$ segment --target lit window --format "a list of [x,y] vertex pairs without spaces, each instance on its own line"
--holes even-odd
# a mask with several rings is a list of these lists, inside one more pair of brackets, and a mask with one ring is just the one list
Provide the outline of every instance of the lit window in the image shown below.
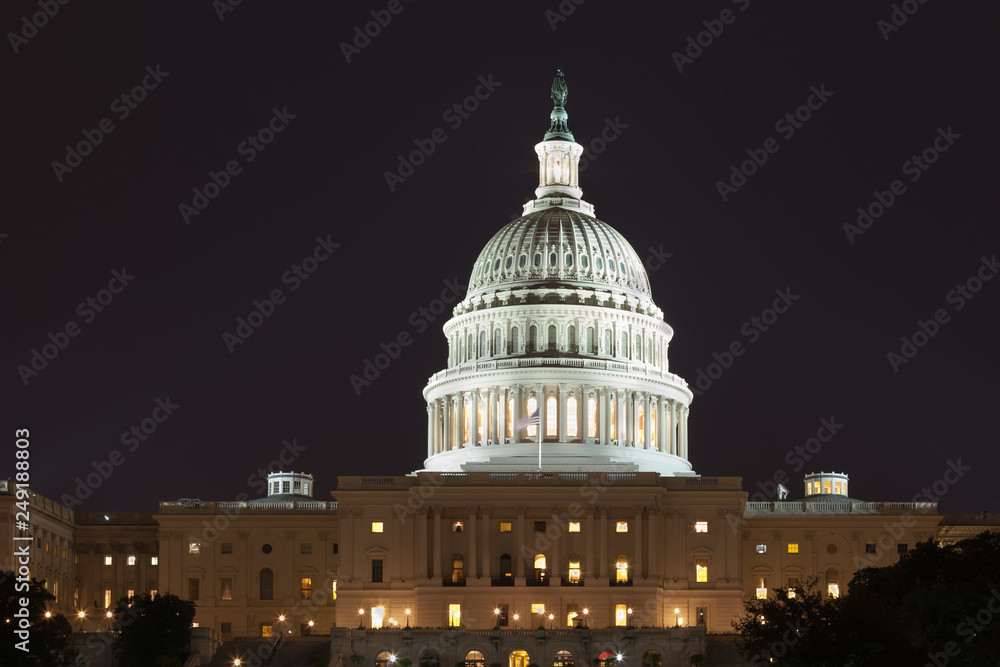
[[[609,437],[612,439],[616,439],[616,406],[617,398],[610,403],[609,410],[609,421],[610,433]],[[610,354],[610,351],[607,352]]]
[[833,485],[834,489],[834,494],[838,495],[842,495],[841,492],[841,482],[839,481],[835,481]]
[[551,395],[546,401],[546,436],[558,436],[558,410],[556,398]]
[[577,421],[578,417],[577,412],[577,400],[574,396],[567,399],[567,415],[567,437],[573,438],[577,437]]
[[638,424],[636,442],[639,443],[645,443],[645,427],[644,410],[644,406],[639,406],[638,411]]
[[158,565],[158,556],[151,556],[150,563],[153,567]]
[[628,521],[617,521],[616,524],[616,532],[621,533],[628,533]]
[[499,524],[499,532],[503,533],[507,533],[512,532],[512,522],[506,521],[501,521]]
[[[580,616],[577,605],[568,605],[567,616],[567,626],[573,628],[576,624],[576,619]],[[568,667],[572,664],[572,660],[569,659],[562,662],[563,667]],[[559,653],[555,658],[559,659]]]
[[581,578],[581,567],[579,554],[570,554],[568,566],[568,581],[571,583],[579,583]]
[[616,560],[616,582],[628,582],[628,562],[626,554],[619,554]]
[[696,582],[701,583],[708,583],[708,563],[707,559],[696,559]]
[[384,607],[380,606],[370,607],[371,622],[371,626],[373,629],[383,627],[383,622],[385,611]]
[[759,554],[766,554],[767,550],[767,548],[766,544],[757,544],[756,547],[756,553]]
[[158,589],[154,588],[153,588],[151,589],[150,590],[150,595],[151,599],[156,597],[158,593]]
[[62,549],[62,559],[65,560],[67,559],[67,551],[64,547],[64,549]]
[[[538,403],[535,397],[530,397],[527,401],[527,414],[529,417],[534,416],[538,408]],[[536,423],[528,425],[526,429],[526,433],[527,437],[536,437],[538,432],[537,421]],[[533,326],[532,331],[536,328]]]
[[588,398],[588,437],[593,438],[597,438],[597,401],[593,398]]
[[545,611],[545,603],[531,603],[531,614],[543,614]]
[[233,578],[229,577],[225,577],[221,579],[221,600],[231,601],[233,598]]
[[200,544],[196,542],[189,542],[189,554],[200,554]]
[[109,566],[113,564],[113,557],[109,555],[105,555],[107,556],[104,556],[104,565]]
[[371,524],[371,533],[382,533],[384,527],[383,522],[379,521],[372,521]]
[[448,623],[449,627],[461,627],[461,604],[455,603],[451,603],[448,607]]
[[708,533],[708,523],[705,521],[699,521],[695,523],[695,533]]
[[570,521],[568,524],[568,532],[573,533],[577,533],[581,532],[581,523],[578,521]]
[[831,481],[826,479],[823,483],[824,486],[823,491],[826,494],[830,494],[832,490],[831,485]]
[[461,554],[455,554],[453,558],[452,583],[463,583],[465,579],[464,576],[464,560]]
[[305,600],[307,599],[311,599],[312,586],[312,582],[311,578],[307,577],[302,577],[300,580],[300,587],[301,599]]
[[337,580],[333,580],[332,582],[331,593],[331,599],[336,600],[337,598]]
[[135,590],[133,589],[127,589],[127,598],[131,599],[135,597]]
[[798,543],[788,543],[787,549],[787,553],[791,554],[795,554],[799,553],[799,547]]
[[460,521],[454,521],[452,524],[452,533],[462,533],[464,530],[464,522]]
[[111,589],[104,589],[104,608],[110,608],[111,602],[111,597],[112,593]]
[[756,599],[767,599],[768,590],[767,587],[767,581],[766,577],[757,577],[756,580],[757,585],[756,588]]
[[45,553],[50,553],[51,545],[49,541],[47,539],[45,542]]
[[657,434],[656,430],[657,422],[657,414],[655,409],[651,410],[650,417],[650,441],[655,449],[656,448],[657,442]]
[[136,557],[132,555],[131,555],[127,557],[127,565],[130,566],[134,566],[136,563]]
[[828,594],[832,597],[837,598],[840,594],[839,589],[839,585],[835,583],[830,583],[832,584],[828,584]]
[[627,604],[621,603],[615,605],[615,625],[619,627],[623,627],[627,626]]

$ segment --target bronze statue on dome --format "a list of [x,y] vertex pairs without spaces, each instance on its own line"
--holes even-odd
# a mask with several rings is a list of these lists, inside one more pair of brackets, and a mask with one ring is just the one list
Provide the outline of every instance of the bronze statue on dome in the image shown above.
[[553,81],[551,91],[551,96],[555,106],[564,108],[568,94],[568,90],[563,71],[558,68],[556,76]]

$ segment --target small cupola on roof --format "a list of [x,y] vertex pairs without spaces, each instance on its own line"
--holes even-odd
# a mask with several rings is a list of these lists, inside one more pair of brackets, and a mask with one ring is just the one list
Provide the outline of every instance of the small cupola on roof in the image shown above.
[[266,497],[285,496],[313,497],[313,476],[305,473],[287,472],[277,472],[268,474]]
[[806,497],[821,495],[848,496],[848,474],[831,472],[831,473],[820,472],[805,475],[804,480]]

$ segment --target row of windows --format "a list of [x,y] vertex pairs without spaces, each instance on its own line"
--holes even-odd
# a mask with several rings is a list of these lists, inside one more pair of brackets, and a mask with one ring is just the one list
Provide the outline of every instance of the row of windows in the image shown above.
[[[827,569],[825,576],[828,595],[832,597],[840,597],[840,592],[839,580],[840,574],[836,568],[832,567]],[[758,599],[768,599],[768,577],[760,575],[754,576],[755,584],[755,597]],[[787,594],[788,598],[795,598],[797,594],[801,589],[800,580],[798,576],[791,576],[787,578]]]
[[[222,542],[220,545],[220,554],[234,554],[234,543],[230,542]],[[201,543],[193,541],[188,544],[188,553],[191,555],[199,555],[201,552]],[[300,542],[300,554],[308,555],[313,553],[313,544],[310,542]],[[264,544],[261,548],[262,552],[266,554],[272,552],[272,545],[268,544]],[[338,553],[338,543],[333,543],[333,553]],[[110,557],[106,557],[106,564],[111,564],[109,560]],[[375,531],[373,526],[373,532],[383,532],[381,530]],[[135,562],[129,562],[132,566]],[[129,558],[134,560],[134,556]],[[155,561],[157,557],[153,557]]]
[[[582,346],[577,339],[577,328],[571,324],[567,329],[567,352],[576,353],[624,357],[655,364],[657,356],[659,342],[658,338],[636,334],[633,347],[629,347],[630,338],[626,331],[620,332],[620,344],[617,349],[613,347],[614,337],[611,329],[604,329],[604,346],[599,350],[594,328],[588,327],[585,334],[585,341]],[[516,324],[512,329],[509,344],[505,350],[502,341],[502,332],[500,328],[494,329],[492,348],[488,348],[487,331],[479,332],[478,358],[485,358],[491,355],[522,353],[519,328]],[[540,340],[538,326],[533,324],[528,327],[528,337],[523,353],[559,351],[557,325],[549,325],[546,332],[547,336],[545,343]],[[470,361],[476,358],[477,351],[472,333],[466,333],[464,346],[459,346],[462,341],[461,336],[457,336],[452,345],[457,361]]]
[[[708,533],[708,525],[707,521],[696,521],[694,527],[695,533]],[[465,521],[452,521],[451,528],[452,533],[464,533]],[[371,533],[384,533],[384,521],[371,521]],[[499,533],[512,533],[512,521],[499,521]],[[568,533],[581,533],[581,521],[568,521]],[[628,533],[629,521],[615,521],[616,533]],[[546,521],[534,521],[534,532],[546,532]],[[758,545],[758,549],[763,546],[766,550],[766,545]],[[758,553],[765,553],[765,551],[758,551]],[[231,553],[224,550],[223,553]]]
[[[137,557],[133,555],[126,556],[126,564],[129,566],[133,566],[137,565]],[[114,562],[114,557],[111,555],[104,555],[104,566],[112,566]],[[158,566],[158,556],[149,556],[149,564],[152,566]]]
[[[595,256],[593,262],[595,271],[603,271],[606,262],[609,273],[614,274],[620,273],[623,277],[630,276],[637,280],[637,275],[633,266],[624,261],[611,258],[606,259],[600,256]],[[545,268],[555,270],[559,268],[560,254],[551,250],[547,255],[548,261]],[[540,252],[535,252],[531,259],[532,269],[542,269],[545,256]],[[572,268],[575,262],[573,253],[566,253],[562,256],[564,268]],[[517,261],[518,269],[526,269],[528,262],[528,257],[527,253],[521,253]],[[579,259],[580,268],[586,270],[590,265],[590,258],[588,254],[580,254]],[[484,263],[479,266],[478,278],[483,278],[490,270],[490,263]],[[513,255],[508,255],[503,262],[504,270],[508,271],[513,267],[514,261]],[[492,272],[496,273],[500,270],[501,258],[495,258],[492,265]]]
[[[274,600],[274,572],[269,568],[263,568],[259,575],[258,600]],[[221,577],[219,588],[221,600],[228,601],[233,600],[234,582],[234,577]],[[299,577],[299,599],[308,600],[313,598],[313,581],[311,577]],[[200,597],[201,578],[191,576],[188,580],[188,599],[192,601],[198,601]],[[332,583],[330,598],[334,601],[337,597],[337,583],[335,579]]]
[[303,482],[296,479],[293,484],[289,481],[286,480],[282,481],[275,481],[271,483],[270,492],[273,495],[293,493],[303,495],[310,495],[310,487],[309,482]]
[[[799,543],[788,543],[786,547],[789,554],[799,554]],[[877,545],[873,541],[866,544],[866,554],[877,554]],[[908,544],[904,543],[897,543],[897,554],[904,554],[908,552]],[[767,544],[757,544],[755,549],[757,554],[767,554]],[[837,552],[837,547],[834,543],[827,546],[827,552],[833,554]]]

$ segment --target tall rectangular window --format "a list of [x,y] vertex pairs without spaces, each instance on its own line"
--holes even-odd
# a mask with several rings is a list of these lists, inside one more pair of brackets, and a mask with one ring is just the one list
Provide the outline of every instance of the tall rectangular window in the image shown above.
[[151,567],[152,566],[158,566],[158,556],[152,556],[150,560]]
[[558,436],[558,407],[556,399],[554,396],[550,396],[546,401],[546,436]]
[[696,559],[696,582],[701,583],[708,583],[708,563],[707,559]]
[[372,559],[371,564],[371,579],[372,583],[381,583],[383,580],[383,559]]
[[110,588],[106,588],[104,591],[104,608],[110,608],[112,599],[112,592]]
[[597,438],[597,401],[593,398],[588,398],[588,423],[587,427],[588,437],[593,438]]
[[450,603],[448,609],[448,623],[449,627],[461,627],[461,604],[455,603]]
[[221,580],[221,599],[229,601],[233,599],[233,578],[229,577],[223,577]]
[[623,603],[615,604],[615,626],[619,627],[623,627],[627,626],[628,617],[627,612],[627,604]]
[[109,566],[113,564],[113,557],[109,555],[105,555],[107,556],[104,556],[104,564],[105,566]]
[[498,627],[508,627],[509,621],[509,608],[507,604],[500,604],[496,607],[499,612],[496,619]]
[[576,620],[579,616],[579,604],[567,604],[567,627],[571,627],[571,628],[576,626]]
[[381,606],[374,607],[371,607],[370,611],[371,615],[371,628],[382,628],[385,614],[385,608]]
[[302,577],[300,580],[300,585],[301,599],[311,599],[312,582],[311,578],[307,577]]
[[332,582],[331,599],[336,601],[337,597],[337,580],[333,580]]
[[127,592],[126,596],[130,599],[135,597],[135,589],[128,589]]
[[566,404],[566,414],[567,422],[566,437],[573,438],[577,437],[578,431],[578,418],[577,399],[574,397],[568,397]]
[[201,598],[199,597],[200,591],[200,580],[196,578],[189,578],[188,582],[189,584],[188,599],[192,601],[197,601]]
[[136,562],[136,557],[134,556],[128,556],[127,559],[127,565],[130,566],[135,566]]

